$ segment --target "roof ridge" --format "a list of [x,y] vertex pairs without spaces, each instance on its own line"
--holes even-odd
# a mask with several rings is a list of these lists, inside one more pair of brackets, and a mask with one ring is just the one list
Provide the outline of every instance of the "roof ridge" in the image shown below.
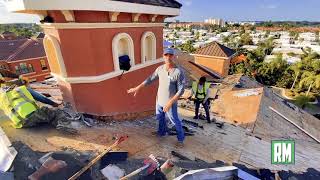
[[28,40],[21,45],[20,45],[18,49],[6,59],[6,61],[10,61],[11,60],[15,57],[17,56],[25,50],[33,41],[32,39],[28,39]]
[[226,48],[230,49],[230,48],[224,45],[217,42],[217,44],[222,51],[226,54],[228,53],[225,51]]
[[236,53],[234,51],[234,50],[228,47],[223,45],[216,41],[214,41],[207,44],[203,47],[198,49],[194,54],[203,55],[211,56],[222,57],[229,57]]

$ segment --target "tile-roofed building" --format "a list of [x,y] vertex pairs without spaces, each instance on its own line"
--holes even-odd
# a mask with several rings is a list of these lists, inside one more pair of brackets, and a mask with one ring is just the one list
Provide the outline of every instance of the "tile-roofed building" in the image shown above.
[[222,57],[229,57],[235,54],[235,52],[234,50],[227,47],[217,42],[212,42],[202,48],[199,48],[194,54],[207,56]]
[[15,61],[19,60],[37,58],[42,57],[46,57],[45,51],[43,45],[43,39],[30,39],[27,41],[26,42],[24,47],[22,47],[23,49],[17,53],[16,53],[8,59],[6,60],[11,61]]
[[13,32],[8,31],[4,31],[4,32],[0,34],[1,39],[10,40],[12,40],[16,38],[17,37],[15,33]]
[[4,40],[0,41],[0,60],[7,60],[8,57],[14,53],[14,51],[24,44],[29,39],[21,39],[17,40]]
[[214,82],[219,82],[222,77],[221,76],[220,77],[218,73],[211,70],[211,71],[204,67],[195,63],[195,58],[191,55],[188,53],[178,50],[176,50],[177,59],[175,60],[175,64],[181,69],[182,69],[184,73],[186,76],[186,85],[191,87],[193,81],[198,81],[202,76],[206,77],[207,81]]
[[51,77],[50,72],[49,66],[47,60],[43,45],[43,39],[19,39],[17,40],[4,40],[0,41],[0,68],[4,68],[12,72],[29,78],[31,82],[34,81],[42,81],[46,79]]
[[193,55],[195,58],[195,62],[200,65],[204,66],[220,74],[221,76],[226,77],[228,74],[231,60],[236,53],[235,51],[217,42],[212,42],[202,48],[199,48]]

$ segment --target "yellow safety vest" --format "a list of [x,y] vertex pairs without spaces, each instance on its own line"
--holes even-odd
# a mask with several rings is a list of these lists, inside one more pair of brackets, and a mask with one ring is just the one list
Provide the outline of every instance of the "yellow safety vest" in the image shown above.
[[198,85],[199,87],[199,83],[194,81],[192,84],[192,88],[194,93],[195,93],[195,97],[196,99],[200,99],[203,100],[206,96],[207,90],[210,88],[211,84],[212,83],[208,83],[206,82],[203,87],[203,88],[199,90]]
[[4,112],[10,119],[14,128],[22,128],[25,122],[29,115],[30,115],[34,112],[39,108],[36,103],[34,99],[30,93],[27,89],[26,86],[21,86],[9,91],[0,90],[0,107]]

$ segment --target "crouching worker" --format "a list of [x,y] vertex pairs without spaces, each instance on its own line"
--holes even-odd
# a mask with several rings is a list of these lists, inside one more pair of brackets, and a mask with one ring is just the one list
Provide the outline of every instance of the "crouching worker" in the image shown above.
[[52,125],[58,129],[71,133],[76,133],[77,131],[71,127],[71,121],[67,118],[62,110],[53,110],[46,107],[39,107],[31,94],[28,90],[26,86],[4,86],[0,88],[0,108],[4,111],[5,115],[9,117],[12,122],[13,128],[25,128],[34,127],[40,124],[46,123]]
[[206,78],[205,77],[201,77],[199,81],[200,82],[193,82],[192,87],[191,99],[194,94],[195,111],[195,114],[194,119],[199,119],[199,113],[200,103],[204,107],[206,115],[207,122],[210,123],[211,123],[209,110],[209,100],[208,102],[210,91],[210,83],[206,82]]

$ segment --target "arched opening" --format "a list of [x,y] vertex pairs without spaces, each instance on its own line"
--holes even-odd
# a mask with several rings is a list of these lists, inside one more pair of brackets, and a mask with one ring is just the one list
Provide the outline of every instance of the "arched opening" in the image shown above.
[[142,47],[141,45],[142,53],[141,51],[142,57],[142,62],[144,63],[150,61],[156,60],[156,38],[154,34],[155,33],[150,32],[146,32],[142,37],[141,41],[142,43]]
[[121,34],[117,34],[113,39],[112,45],[113,51],[113,55],[114,69],[115,71],[119,71],[120,69],[119,61],[119,57],[126,55],[129,56],[131,66],[134,66],[134,44],[132,38],[126,33],[119,33]]
[[152,46],[153,40],[151,36],[147,36],[149,37],[146,37],[146,41],[145,46],[146,52],[145,59],[146,61],[151,60],[153,60],[153,53],[152,55],[153,51]]
[[54,37],[50,35],[46,35],[43,42],[44,43],[44,47],[48,60],[51,72],[57,75],[59,75],[63,77],[67,77],[67,74],[63,58],[61,52],[60,45],[57,39]]
[[118,51],[119,49],[118,55],[121,56],[125,55],[129,55],[129,48],[128,44],[129,44],[127,39],[125,38],[121,38],[123,39],[120,39],[118,46]]

